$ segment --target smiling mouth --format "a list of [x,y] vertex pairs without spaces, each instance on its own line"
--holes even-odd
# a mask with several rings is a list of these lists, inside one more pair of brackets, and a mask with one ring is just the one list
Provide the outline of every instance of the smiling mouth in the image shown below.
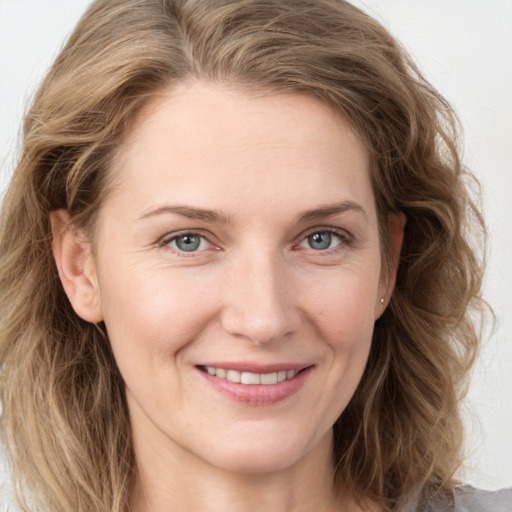
[[299,370],[285,370],[268,373],[256,373],[226,369],[209,366],[200,366],[199,368],[210,375],[218,378],[227,380],[234,383],[238,383],[248,385],[274,385],[294,378],[299,372]]

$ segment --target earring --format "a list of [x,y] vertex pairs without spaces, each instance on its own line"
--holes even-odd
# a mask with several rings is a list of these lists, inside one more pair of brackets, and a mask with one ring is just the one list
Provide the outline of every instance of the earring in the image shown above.
[[381,304],[384,304],[385,301],[384,298],[381,298],[380,301]]

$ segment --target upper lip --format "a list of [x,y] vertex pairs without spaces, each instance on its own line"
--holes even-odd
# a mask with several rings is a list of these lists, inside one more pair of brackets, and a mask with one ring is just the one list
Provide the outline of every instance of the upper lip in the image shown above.
[[198,365],[200,367],[210,367],[219,368],[227,370],[233,370],[241,372],[247,372],[259,374],[265,374],[283,371],[295,370],[298,372],[313,365],[309,363],[281,363],[263,364],[248,362],[209,362]]

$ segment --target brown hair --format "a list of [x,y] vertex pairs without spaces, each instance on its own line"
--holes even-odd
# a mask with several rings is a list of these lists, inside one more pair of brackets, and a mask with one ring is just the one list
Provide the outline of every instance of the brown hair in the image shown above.
[[23,151],[3,205],[0,238],[0,341],[2,433],[12,461],[20,504],[31,510],[23,495],[53,512],[126,511],[135,464],[122,379],[101,329],[80,319],[73,311],[60,284],[51,251],[52,239],[49,211],[67,207],[76,225],[90,229],[109,189],[111,161],[140,109],[161,89],[194,79],[224,83],[250,92],[273,91],[312,95],[336,109],[362,138],[372,156],[372,177],[380,221],[384,257],[389,252],[388,213],[401,210],[408,218],[395,290],[388,308],[376,324],[371,352],[365,374],[350,404],[335,424],[334,458],[339,481],[357,496],[369,496],[391,511],[413,492],[428,497],[453,490],[455,472],[462,460],[462,425],[458,406],[478,344],[478,331],[470,312],[484,310],[480,294],[482,263],[469,242],[483,242],[484,223],[468,192],[467,174],[458,157],[456,117],[447,102],[426,82],[404,51],[380,24],[344,0],[96,0],[88,9],[44,80],[25,119]]

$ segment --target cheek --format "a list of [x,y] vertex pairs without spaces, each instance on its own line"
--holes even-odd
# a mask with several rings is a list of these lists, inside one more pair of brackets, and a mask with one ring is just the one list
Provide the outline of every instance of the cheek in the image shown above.
[[321,279],[310,280],[308,286],[303,289],[308,291],[309,314],[312,321],[321,332],[324,338],[329,340],[331,344],[348,350],[371,338],[375,317],[375,305],[378,293],[378,275],[370,269],[366,272],[344,271],[328,275]]
[[312,300],[310,314],[316,331],[322,339],[326,349],[324,362],[329,369],[328,379],[325,383],[325,408],[333,413],[332,420],[334,421],[347,405],[362,377],[368,358],[375,323],[374,306],[378,289],[378,275],[369,268],[367,272],[342,272],[323,282],[321,286],[315,286],[316,291],[310,288]]
[[203,276],[195,276],[188,271],[181,275],[161,269],[142,269],[134,267],[124,266],[125,272],[114,271],[106,272],[101,289],[101,299],[105,323],[116,359],[121,369],[125,366],[132,367],[145,361],[152,365],[158,364],[158,361],[167,361],[193,340],[204,324],[215,314],[214,307],[215,302],[207,291],[212,288]]
[[322,356],[319,366],[322,370],[323,379],[320,394],[315,397],[315,405],[320,417],[324,418],[323,427],[330,428],[348,405],[361,379],[365,369],[371,344],[374,325],[374,303],[378,288],[378,276],[369,269],[367,273],[351,272],[334,272],[329,278],[309,282],[309,322],[314,328],[314,335],[310,338],[320,340],[323,347]]

